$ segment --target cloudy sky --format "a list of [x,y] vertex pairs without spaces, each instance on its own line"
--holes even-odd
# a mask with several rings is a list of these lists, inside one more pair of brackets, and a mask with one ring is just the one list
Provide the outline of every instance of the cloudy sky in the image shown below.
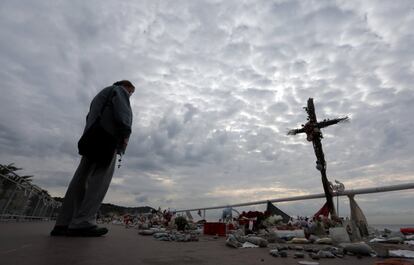
[[[79,162],[76,145],[83,128],[90,101],[99,90],[121,79],[130,79],[138,87],[132,98],[134,118],[133,133],[122,167],[116,172],[105,201],[127,206],[143,206],[183,209],[269,199],[323,192],[319,173],[315,168],[315,159],[311,143],[307,142],[304,135],[286,136],[288,129],[300,127],[307,119],[303,107],[310,96],[314,98],[317,115],[320,119],[349,115],[351,121],[324,129],[323,147],[328,165],[328,179],[341,181],[350,189],[414,182],[414,30],[414,2],[410,1],[177,1],[21,1],[7,0],[0,3],[0,79],[0,164],[14,163],[24,169],[21,173],[35,175],[34,182],[56,196],[62,196]],[[413,190],[355,197],[371,223],[414,223]],[[323,200],[277,204],[283,210],[292,215],[311,215],[322,206]],[[341,198],[340,213],[348,215],[348,201]]]

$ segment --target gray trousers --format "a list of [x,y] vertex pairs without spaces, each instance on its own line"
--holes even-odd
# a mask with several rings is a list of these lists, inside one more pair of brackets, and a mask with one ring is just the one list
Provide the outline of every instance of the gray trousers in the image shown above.
[[69,228],[84,228],[96,225],[96,217],[97,213],[109,187],[114,171],[116,160],[116,155],[115,153],[110,163],[104,164],[95,163],[84,157],[82,157],[81,161],[71,181],[65,196],[61,210],[56,222],[56,226],[69,226]]

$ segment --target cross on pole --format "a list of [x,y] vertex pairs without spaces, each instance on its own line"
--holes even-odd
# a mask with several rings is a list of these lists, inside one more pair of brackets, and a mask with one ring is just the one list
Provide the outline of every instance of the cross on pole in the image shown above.
[[293,129],[288,132],[288,135],[295,135],[301,133],[306,133],[307,137],[307,140],[312,142],[315,154],[317,159],[316,163],[316,167],[321,173],[322,182],[325,194],[331,217],[336,216],[336,212],[334,204],[332,198],[332,191],[328,180],[326,174],[326,163],[322,147],[321,139],[323,138],[322,133],[320,129],[336,124],[343,121],[348,120],[348,117],[337,118],[333,119],[326,119],[320,122],[317,121],[313,100],[313,98],[309,98],[307,103],[307,107],[304,108],[308,115],[308,122],[299,129]]

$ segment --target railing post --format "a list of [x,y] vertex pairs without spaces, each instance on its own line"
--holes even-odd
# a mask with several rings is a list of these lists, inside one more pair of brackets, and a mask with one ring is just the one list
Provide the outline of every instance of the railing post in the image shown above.
[[45,207],[45,205],[42,201],[40,209],[38,212],[37,217],[42,217],[43,212]]
[[42,198],[41,203],[40,210],[38,211],[37,216],[37,217],[41,217],[43,213],[44,209],[46,205],[45,206],[44,202]]
[[47,213],[49,209],[50,206],[48,201],[45,206],[45,209],[42,211],[40,216],[43,217],[47,217]]
[[[24,214],[27,209],[29,203],[32,196],[32,191],[30,190],[29,194],[28,194],[26,202],[20,213],[21,216],[24,216]],[[26,194],[26,190],[28,189],[24,188],[26,189],[25,192],[25,196]]]
[[44,201],[44,207],[42,209],[41,213],[38,215],[43,218],[47,218],[48,216],[48,214],[47,214],[50,209],[51,205],[52,207],[52,202],[47,198],[43,198],[47,201]]
[[31,215],[34,217],[39,205],[41,201],[41,200],[40,196],[34,210],[33,211]]
[[52,220],[52,217],[55,210],[55,208],[53,205],[52,208],[51,212],[49,216],[49,219]]

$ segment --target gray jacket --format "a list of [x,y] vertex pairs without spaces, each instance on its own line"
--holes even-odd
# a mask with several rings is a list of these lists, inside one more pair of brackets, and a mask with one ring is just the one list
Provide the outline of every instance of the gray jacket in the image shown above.
[[101,117],[100,122],[101,125],[106,131],[115,136],[118,142],[118,147],[121,147],[125,138],[129,138],[132,128],[132,120],[133,116],[127,91],[121,86],[117,86],[113,85],[105,88],[98,93],[91,102],[89,112],[86,118],[86,124],[84,132],[91,127],[98,117]]

